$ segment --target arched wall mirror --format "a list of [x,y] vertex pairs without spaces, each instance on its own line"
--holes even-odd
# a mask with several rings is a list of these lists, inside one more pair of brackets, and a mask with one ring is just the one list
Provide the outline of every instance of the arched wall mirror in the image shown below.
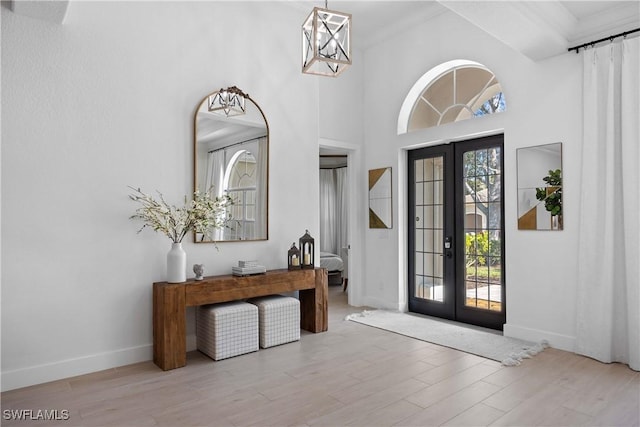
[[197,243],[235,241],[268,240],[268,178],[269,134],[268,123],[260,107],[246,94],[236,87],[232,87],[214,92],[206,96],[198,106],[194,120],[194,191],[206,192],[210,191],[216,196],[229,195],[235,202],[228,213],[230,220],[225,228],[212,230],[205,235],[196,233],[193,240]]

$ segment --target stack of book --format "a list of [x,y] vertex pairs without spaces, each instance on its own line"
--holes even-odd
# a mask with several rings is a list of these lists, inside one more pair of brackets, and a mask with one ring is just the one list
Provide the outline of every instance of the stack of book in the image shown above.
[[232,274],[236,276],[244,276],[258,274],[266,273],[266,267],[259,265],[257,261],[238,261],[238,267],[232,267]]

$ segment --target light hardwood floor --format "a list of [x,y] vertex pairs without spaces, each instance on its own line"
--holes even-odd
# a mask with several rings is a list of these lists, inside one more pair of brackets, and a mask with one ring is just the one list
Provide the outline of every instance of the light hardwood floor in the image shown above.
[[151,361],[2,393],[2,410],[23,409],[69,410],[68,421],[20,421],[2,420],[2,425],[71,426],[192,426],[339,426],[343,425],[364,426],[475,426],[488,425],[511,426],[540,425],[546,426],[577,425],[636,426],[640,424],[640,374],[621,364],[603,364],[590,359],[554,349],[548,349],[517,367],[503,367],[494,361],[343,320],[346,315],[360,310],[348,306],[340,287],[330,287],[329,331],[321,334],[303,333],[300,341],[217,362],[197,352],[188,353],[187,367],[163,373]]

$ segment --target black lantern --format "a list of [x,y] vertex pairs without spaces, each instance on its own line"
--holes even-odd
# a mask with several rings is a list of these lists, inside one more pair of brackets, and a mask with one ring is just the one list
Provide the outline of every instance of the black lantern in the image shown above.
[[308,230],[306,230],[305,234],[299,239],[299,243],[302,260],[302,269],[310,269],[314,268],[314,240],[309,234]]
[[289,270],[293,270],[300,269],[301,267],[300,250],[296,247],[295,242],[294,242],[288,252],[288,268]]

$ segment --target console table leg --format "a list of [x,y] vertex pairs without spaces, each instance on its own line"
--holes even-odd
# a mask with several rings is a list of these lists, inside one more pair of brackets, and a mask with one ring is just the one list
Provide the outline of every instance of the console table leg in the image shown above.
[[154,284],[153,293],[153,339],[154,343],[153,358],[155,364],[163,370],[175,369],[186,365],[186,312],[185,289],[184,284],[168,285],[162,285]]
[[327,331],[328,327],[328,275],[326,269],[315,269],[315,289],[299,290],[299,296],[301,307],[301,328],[315,333]]

